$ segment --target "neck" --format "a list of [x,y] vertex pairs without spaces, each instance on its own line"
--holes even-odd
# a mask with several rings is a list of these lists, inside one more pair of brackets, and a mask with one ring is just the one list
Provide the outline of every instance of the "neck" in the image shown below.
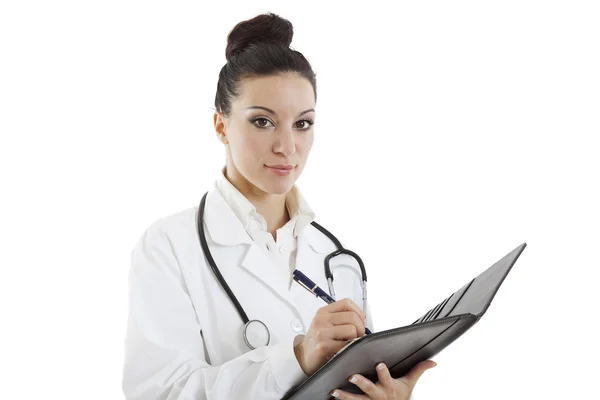
[[280,196],[276,195],[267,195],[265,196],[260,196],[248,197],[248,198],[256,208],[257,212],[264,217],[267,224],[267,230],[274,238],[276,241],[276,231],[287,223],[290,220],[287,209],[285,205],[285,195]]
[[266,193],[250,183],[234,170],[227,168],[225,172],[225,177],[253,204],[256,209],[257,213],[263,216],[267,224],[267,230],[276,240],[276,231],[287,223],[290,218],[286,205],[286,195],[275,195]]

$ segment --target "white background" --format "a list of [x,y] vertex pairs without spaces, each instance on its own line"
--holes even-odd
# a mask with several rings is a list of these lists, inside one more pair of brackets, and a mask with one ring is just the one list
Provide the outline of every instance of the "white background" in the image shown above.
[[123,399],[120,386],[126,318],[127,275],[131,248],[152,221],[196,204],[224,164],[224,150],[214,135],[212,116],[218,73],[225,62],[226,36],[237,22],[271,10],[294,23],[293,46],[311,61],[318,78],[316,141],[305,172],[298,183],[321,222],[364,258],[369,272],[369,294],[377,331],[408,324],[522,242],[528,245],[482,320],[435,359],[440,365],[423,376],[415,392],[417,399],[598,399],[598,269],[600,265],[600,163],[598,137],[600,130],[600,9],[598,1],[519,1],[321,2],[251,2],[63,1],[14,1],[0,5],[1,261],[1,328],[2,398]]

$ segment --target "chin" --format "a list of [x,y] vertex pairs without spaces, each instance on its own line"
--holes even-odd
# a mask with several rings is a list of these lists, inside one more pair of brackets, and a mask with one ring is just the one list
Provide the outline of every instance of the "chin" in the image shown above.
[[277,195],[282,195],[286,194],[290,191],[293,186],[293,182],[290,184],[274,184],[272,183],[266,187],[270,190],[266,190],[267,193]]
[[256,180],[256,186],[266,193],[274,195],[283,195],[288,193],[292,188],[298,179],[301,169],[297,169],[287,176],[277,176],[270,171],[264,170],[255,176]]
[[280,195],[287,194],[291,189],[295,183],[295,179],[291,179],[291,177],[287,178],[289,179],[275,180],[271,179],[264,181],[261,189],[267,193],[275,195]]

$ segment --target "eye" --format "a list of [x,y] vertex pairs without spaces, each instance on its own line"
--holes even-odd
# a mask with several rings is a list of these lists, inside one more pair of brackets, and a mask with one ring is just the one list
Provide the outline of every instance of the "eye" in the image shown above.
[[314,123],[314,121],[310,120],[306,119],[308,120],[303,120],[299,121],[300,123],[304,122],[306,127],[301,130],[306,130],[310,129],[310,128]]
[[[257,117],[259,118],[255,118],[250,121],[253,125],[259,128],[267,128],[269,123],[273,125],[271,121],[266,118],[262,117]],[[298,125],[300,123],[304,123],[304,127],[299,127],[301,128],[299,129],[304,131],[310,129],[310,128],[314,123],[314,121],[309,119],[305,119],[305,120],[298,121],[296,124]]]
[[264,118],[260,117],[262,118],[256,118],[250,121],[254,124],[254,125],[260,128],[264,128],[268,126],[264,125],[261,125],[263,124],[257,125],[256,122],[259,121],[266,121],[267,123],[271,123],[268,119]]

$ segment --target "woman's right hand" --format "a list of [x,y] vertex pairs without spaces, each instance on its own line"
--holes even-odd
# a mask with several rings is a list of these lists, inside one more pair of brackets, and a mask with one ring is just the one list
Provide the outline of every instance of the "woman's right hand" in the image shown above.
[[302,369],[307,376],[311,376],[316,371],[346,345],[347,341],[364,336],[365,332],[365,315],[359,306],[350,299],[342,299],[319,309],[312,321],[308,331],[302,342],[295,346],[294,350],[297,359]]

